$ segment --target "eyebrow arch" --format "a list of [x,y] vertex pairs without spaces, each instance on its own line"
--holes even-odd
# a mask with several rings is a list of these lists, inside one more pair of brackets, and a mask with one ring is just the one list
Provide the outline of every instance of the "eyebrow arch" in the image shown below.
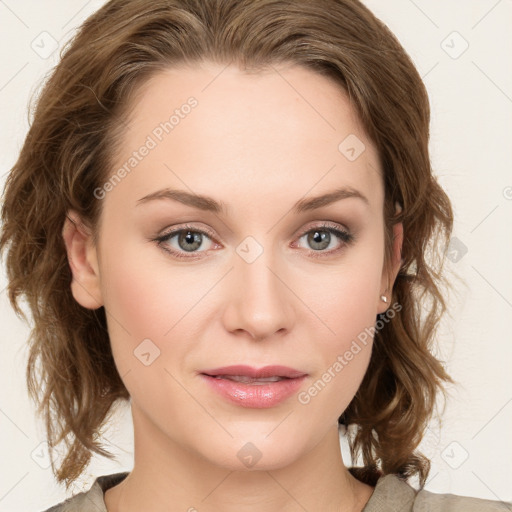
[[[143,204],[154,200],[163,199],[174,200],[186,205],[202,210],[217,213],[225,213],[227,209],[225,202],[219,202],[208,196],[191,193],[181,190],[166,188],[147,195],[141,198],[137,201],[137,205]],[[298,213],[315,210],[340,200],[350,198],[356,198],[360,199],[368,206],[370,201],[359,191],[351,187],[342,187],[328,193],[318,196],[306,199],[301,199],[293,206],[292,210]]]
[[298,213],[300,213],[317,209],[343,199],[352,198],[357,198],[363,201],[367,205],[369,206],[369,201],[366,196],[359,191],[351,187],[342,187],[328,193],[318,196],[298,201],[294,206],[293,210]]
[[210,197],[187,192],[182,190],[166,188],[144,196],[137,201],[137,205],[143,204],[154,200],[163,199],[174,200],[186,205],[202,210],[217,213],[226,213],[226,205],[222,202],[218,202],[214,199]]

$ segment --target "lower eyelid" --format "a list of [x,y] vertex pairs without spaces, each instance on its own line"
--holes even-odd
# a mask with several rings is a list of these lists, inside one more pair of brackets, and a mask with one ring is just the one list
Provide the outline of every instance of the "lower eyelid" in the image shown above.
[[335,237],[340,241],[340,247],[337,249],[326,250],[320,251],[315,251],[312,249],[304,249],[316,254],[317,256],[333,254],[338,250],[342,248],[351,244],[355,239],[354,235],[353,235],[347,231],[335,228],[320,228],[316,227],[308,230],[304,232],[304,233],[297,237],[297,241],[300,241],[303,237],[316,230],[321,231],[326,231]]
[[[163,244],[169,241],[178,236],[182,233],[188,231],[194,233],[198,233],[215,245],[218,245],[214,238],[208,233],[204,231],[196,229],[177,229],[164,234],[156,238],[155,240]],[[195,251],[198,252],[205,252],[203,251]]]
[[[195,251],[189,252],[172,248],[166,247],[166,242],[183,232],[189,231],[195,233],[199,233],[208,239],[213,245],[218,247],[220,245],[212,234],[203,229],[184,226],[170,231],[159,236],[153,240],[159,244],[166,252],[178,258],[194,258],[202,253],[208,252],[212,248],[201,251]],[[349,231],[339,227],[335,227],[328,225],[312,226],[294,239],[298,241],[306,235],[315,230],[326,231],[330,233],[340,240],[341,246],[336,249],[332,249],[328,251],[316,251],[312,249],[304,249],[315,257],[319,257],[331,255],[341,250],[346,246],[350,245],[356,238]]]

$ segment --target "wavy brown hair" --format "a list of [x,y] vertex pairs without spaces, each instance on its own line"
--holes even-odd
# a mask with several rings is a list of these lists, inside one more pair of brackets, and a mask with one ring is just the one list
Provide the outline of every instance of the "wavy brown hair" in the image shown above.
[[[33,318],[26,378],[30,395],[38,406],[38,414],[44,416],[49,445],[53,448],[65,441],[66,453],[58,469],[50,449],[52,468],[58,481],[69,485],[86,469],[93,452],[113,458],[100,444],[101,429],[117,402],[130,398],[113,361],[103,306],[97,310],[85,309],[72,298],[71,273],[61,232],[67,211],[74,208],[97,236],[102,203],[92,192],[112,175],[112,157],[126,125],[125,120],[141,86],[156,73],[172,66],[197,64],[202,61],[237,65],[242,71],[257,72],[282,63],[297,64],[333,79],[346,91],[370,139],[378,150],[384,178],[385,263],[391,265],[393,223],[403,222],[402,267],[388,295],[402,307],[390,323],[376,333],[369,369],[356,395],[338,422],[358,427],[350,442],[353,460],[362,459],[362,467],[350,469],[358,477],[372,484],[380,474],[395,473],[405,479],[416,474],[422,487],[429,472],[429,461],[416,451],[435,406],[436,394],[450,378],[431,352],[437,327],[446,308],[441,286],[447,279],[441,271],[454,219],[450,202],[433,175],[428,149],[430,108],[426,89],[412,61],[390,30],[357,0],[112,0],[87,19],[61,53],[61,58],[38,97],[31,124],[18,159],[7,178],[4,194],[0,248],[6,256],[9,300],[17,313],[26,318],[19,302],[24,296]],[[395,203],[403,208],[396,215]]]

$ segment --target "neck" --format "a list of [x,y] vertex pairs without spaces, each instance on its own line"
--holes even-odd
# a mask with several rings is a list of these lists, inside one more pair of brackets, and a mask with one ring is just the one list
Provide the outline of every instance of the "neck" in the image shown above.
[[124,481],[104,494],[108,512],[132,512],[149,508],[154,512],[174,511],[205,512],[215,511],[230,512],[293,512],[297,511],[346,512],[361,511],[374,489],[356,480],[343,464],[337,425],[333,426],[312,450],[285,467],[244,471],[227,469],[214,464],[170,439],[154,426],[150,426],[140,413],[133,410],[134,426],[134,468]]

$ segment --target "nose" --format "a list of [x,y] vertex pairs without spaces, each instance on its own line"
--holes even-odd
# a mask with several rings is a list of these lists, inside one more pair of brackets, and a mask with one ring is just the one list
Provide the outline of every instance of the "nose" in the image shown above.
[[294,295],[287,285],[287,272],[282,270],[265,250],[255,261],[249,263],[242,258],[237,258],[229,277],[228,297],[223,316],[224,327],[230,332],[240,335],[244,334],[255,340],[262,340],[286,333],[291,330],[295,317],[293,299]]

